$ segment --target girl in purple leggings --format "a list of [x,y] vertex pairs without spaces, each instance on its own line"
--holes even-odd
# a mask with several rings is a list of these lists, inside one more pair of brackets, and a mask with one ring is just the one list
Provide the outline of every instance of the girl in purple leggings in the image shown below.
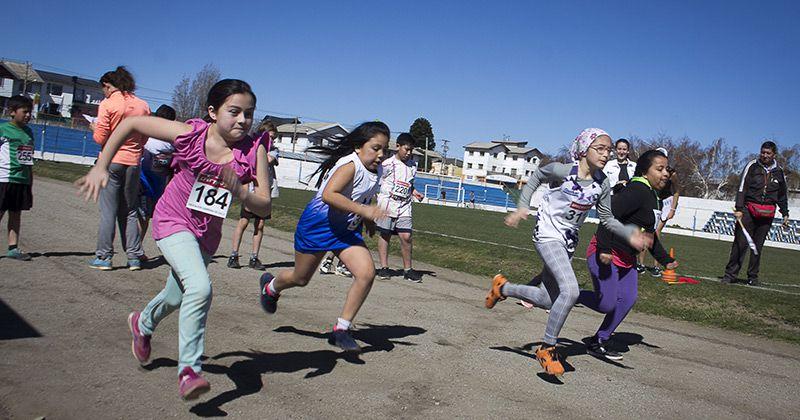
[[[593,281],[594,291],[581,290],[577,302],[606,315],[598,330],[587,345],[587,352],[593,356],[614,360],[622,360],[622,355],[612,350],[605,348],[605,344],[636,302],[638,285],[638,274],[635,268],[637,251],[628,243],[612,234],[601,224],[587,249],[587,264]],[[656,192],[665,186],[670,175],[667,169],[668,159],[661,151],[650,150],[639,156],[633,178],[623,189],[613,195],[611,201],[612,215],[623,224],[639,226],[644,233],[653,234],[660,219],[661,205]],[[666,253],[657,236],[654,235],[652,245],[649,249],[652,255],[666,268],[673,269],[679,264]]]

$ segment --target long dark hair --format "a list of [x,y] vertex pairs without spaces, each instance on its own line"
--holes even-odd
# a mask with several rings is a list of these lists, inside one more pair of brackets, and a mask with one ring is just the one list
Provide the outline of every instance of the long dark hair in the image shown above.
[[136,87],[134,78],[131,73],[123,66],[119,66],[113,71],[106,72],[99,80],[100,84],[109,83],[124,93],[130,93],[134,91]]
[[[209,91],[206,102],[206,111],[209,106],[211,106],[218,112],[228,97],[237,94],[248,94],[252,96],[255,107],[256,101],[256,96],[253,92],[250,85],[244,81],[236,79],[223,79],[214,84]],[[203,119],[203,120],[209,123],[213,121],[209,114],[207,112]]]
[[310,152],[327,156],[327,158],[311,176],[312,177],[319,175],[316,185],[317,189],[321,186],[322,182],[326,175],[335,165],[339,159],[352,153],[363,145],[376,135],[383,134],[388,138],[390,135],[390,129],[385,123],[377,121],[362,123],[346,136],[336,139],[329,139],[330,146],[315,146],[307,148],[307,152]]
[[644,176],[648,171],[653,164],[653,160],[657,157],[662,157],[667,158],[667,156],[662,152],[658,150],[648,150],[639,157],[636,162],[636,167],[634,172],[634,176]]

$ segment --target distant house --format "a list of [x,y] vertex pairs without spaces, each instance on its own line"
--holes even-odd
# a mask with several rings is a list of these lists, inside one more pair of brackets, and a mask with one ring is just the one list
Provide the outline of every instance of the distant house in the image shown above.
[[43,114],[67,118],[81,118],[81,114],[96,116],[99,103],[104,98],[100,83],[96,81],[32,68],[31,64],[2,60],[0,64],[0,104],[4,108],[9,97],[17,95],[24,95],[30,97],[34,102],[34,115]]
[[291,152],[298,153],[303,152],[309,147],[314,146],[327,145],[326,139],[347,135],[348,131],[340,124],[336,123],[319,122],[301,123],[303,122],[283,124],[277,126],[278,137],[275,143],[276,147],[283,152]]
[[528,177],[537,167],[541,159],[542,153],[535,148],[527,147],[527,141],[496,140],[488,142],[474,142],[464,146],[463,175],[466,180],[483,181],[518,182]]

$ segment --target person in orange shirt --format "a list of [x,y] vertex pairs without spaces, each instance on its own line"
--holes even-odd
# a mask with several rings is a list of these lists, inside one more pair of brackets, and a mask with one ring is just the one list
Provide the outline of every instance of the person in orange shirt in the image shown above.
[[[102,270],[111,270],[116,225],[118,221],[123,248],[127,255],[129,270],[141,270],[141,258],[143,254],[141,233],[138,226],[137,204],[139,200],[139,167],[146,136],[134,134],[127,139],[114,156],[108,169],[109,173],[108,184],[102,191],[99,198],[100,210],[100,220],[95,260],[91,261],[90,266]],[[99,104],[98,119],[91,125],[94,141],[103,147],[113,131],[123,119],[134,116],[146,116],[151,114],[147,103],[134,95],[135,85],[134,78],[125,67],[120,66],[113,71],[106,72],[100,79],[105,99]]]

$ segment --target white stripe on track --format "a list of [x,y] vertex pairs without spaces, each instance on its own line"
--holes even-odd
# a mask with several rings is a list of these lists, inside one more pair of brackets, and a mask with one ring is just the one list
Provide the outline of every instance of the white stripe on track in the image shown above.
[[[518,250],[533,252],[535,252],[535,249],[522,247],[511,245],[498,243],[490,241],[486,241],[452,235],[437,232],[415,229],[411,230],[415,232],[465,241],[508,248]],[[732,284],[729,286],[736,286],[745,287],[796,296],[800,296],[800,293],[793,292],[776,289],[760,286],[747,286],[743,284]],[[711,281],[720,282],[720,279],[711,277],[689,275],[688,277]],[[784,287],[800,287],[800,285],[774,283],[762,282],[763,285],[770,285]],[[298,208],[279,205],[274,206],[298,210],[304,210]],[[587,258],[579,257],[574,257],[572,258],[584,261]]]

